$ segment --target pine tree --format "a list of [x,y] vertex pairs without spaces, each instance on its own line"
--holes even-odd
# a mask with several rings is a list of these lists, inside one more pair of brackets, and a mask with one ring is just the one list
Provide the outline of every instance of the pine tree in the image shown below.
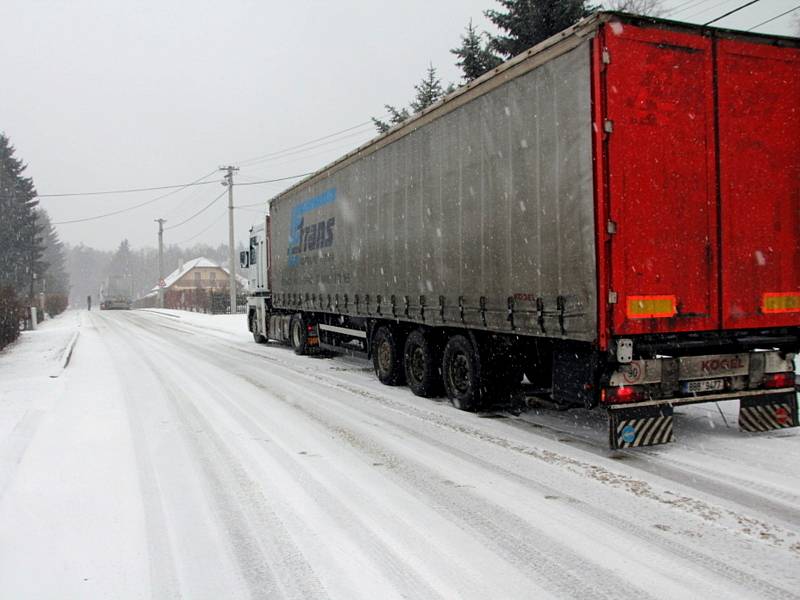
[[461,38],[461,46],[449,51],[458,57],[457,66],[462,70],[464,81],[469,82],[479,77],[497,66],[501,63],[501,59],[493,54],[484,41],[484,37],[489,37],[484,33],[478,32],[471,20]]
[[410,103],[410,107],[413,112],[417,113],[434,104],[443,97],[445,93],[442,87],[441,79],[438,76],[435,67],[430,63],[425,76],[419,84],[415,85],[416,95],[414,99]]
[[379,133],[386,133],[393,126],[401,123],[408,119],[410,115],[408,110],[405,108],[398,109],[391,105],[383,105],[389,114],[389,118],[388,122],[372,117],[372,120]]
[[41,259],[43,250],[41,227],[34,212],[38,205],[35,188],[32,179],[22,176],[27,166],[15,157],[15,150],[8,139],[4,134],[0,134],[0,286],[11,286],[19,296],[30,296],[33,292],[34,275],[41,275],[44,271],[44,264]]
[[49,293],[67,294],[69,290],[69,277],[66,271],[66,253],[57,231],[52,224],[48,214],[44,209],[37,209],[36,213],[39,224],[41,228],[44,246],[42,261],[44,268],[43,278],[45,282],[44,289]]
[[435,68],[430,64],[423,79],[414,87],[416,95],[409,105],[409,109],[403,108],[399,109],[391,105],[384,105],[390,116],[388,122],[372,116],[372,121],[379,133],[385,133],[393,126],[405,121],[414,113],[420,112],[430,106],[455,89],[453,84],[449,84],[445,90]]
[[586,0],[495,0],[506,10],[485,10],[484,15],[505,34],[492,37],[489,47],[503,57],[510,58],[519,54],[555,34],[569,27],[593,11],[595,7],[587,5]]
[[666,9],[663,4],[662,0],[608,0],[607,5],[610,10],[642,15],[657,17],[665,15]]

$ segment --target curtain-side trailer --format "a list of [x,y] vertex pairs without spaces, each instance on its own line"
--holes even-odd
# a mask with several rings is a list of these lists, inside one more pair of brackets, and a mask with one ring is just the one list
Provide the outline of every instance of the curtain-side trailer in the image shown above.
[[608,410],[610,446],[616,449],[672,441],[674,406],[739,398],[741,429],[755,432],[798,425],[793,359],[800,346],[800,40],[717,29],[615,13],[598,13],[508,62],[270,200],[267,220],[251,233],[251,249],[241,257],[258,279],[249,302],[249,326],[257,341],[272,339],[289,343],[301,354],[316,347],[371,356],[378,379],[387,384],[407,383],[416,395],[446,394],[456,407],[473,411],[527,378],[561,404]]

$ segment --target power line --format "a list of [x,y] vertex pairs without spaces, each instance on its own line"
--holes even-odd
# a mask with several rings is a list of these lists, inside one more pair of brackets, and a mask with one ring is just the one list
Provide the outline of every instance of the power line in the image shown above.
[[234,208],[247,208],[257,206],[266,206],[266,202],[262,200],[262,202],[240,205],[239,205]]
[[257,185],[271,183],[279,182],[303,177],[310,175],[314,173],[314,171],[280,178],[266,180],[262,180],[247,182],[239,182],[236,184],[237,186],[250,185]]
[[53,225],[60,225],[91,221],[92,221],[128,212],[153,203],[157,201],[179,192],[183,189],[199,182],[209,176],[211,172],[192,183],[186,184],[179,188],[157,197],[122,209],[89,217],[68,220],[57,222],[53,222]]
[[192,220],[204,212],[227,193],[226,189],[221,194],[217,196],[210,202],[198,211],[189,217],[182,221],[172,226],[165,228],[165,231],[173,229],[179,227]]
[[[299,162],[321,156],[325,156],[330,157],[322,164],[327,164],[331,160],[340,158],[345,154],[344,150],[350,151],[354,151],[353,145],[349,143],[333,146],[311,154],[307,154],[303,156],[286,157],[283,159],[269,165],[270,168],[281,168],[287,165],[294,165]],[[253,176],[258,176],[258,173],[253,173]]]
[[782,13],[764,21],[754,26],[746,31],[751,31],[757,28],[776,20],[797,10],[800,9],[800,5],[796,6]]
[[[667,12],[671,17],[686,11],[696,8],[701,5],[711,1],[712,0],[688,0],[677,5]],[[708,9],[703,9],[698,12],[703,12]],[[724,0],[727,2],[728,0]]]
[[[197,182],[191,182],[160,196],[119,210],[83,218],[61,221],[51,223],[54,225],[60,225],[92,221],[122,214],[153,203],[157,201],[179,192],[187,187]],[[311,174],[311,172],[280,178],[243,183],[238,185],[253,185],[264,184],[283,181],[304,177]],[[182,222],[167,228],[165,230],[175,228],[192,219],[209,207],[207,206],[199,212]],[[203,179],[210,175],[210,173],[200,178]],[[212,201],[212,205],[221,195]],[[218,183],[213,181],[208,183]]]
[[[722,0],[711,5],[691,13],[681,18],[690,19],[707,12],[715,9],[726,4],[737,1],[735,0]],[[689,6],[688,9],[690,10],[697,6]]]
[[722,15],[703,24],[703,26],[707,26],[724,18],[739,11],[760,1],[761,0],[750,0],[750,1]]
[[315,150],[332,144],[336,144],[344,140],[354,138],[363,138],[367,131],[358,131],[316,144],[307,146],[300,149],[282,151],[273,153],[270,157],[245,165],[244,168],[250,168],[265,163],[274,161],[285,157],[303,155]]
[[271,152],[267,154],[238,162],[239,166],[248,166],[268,158],[307,146],[318,142],[326,140],[357,129],[363,128],[368,125],[372,126],[372,121],[370,120],[358,124],[318,138],[313,139],[303,143],[276,151]]
[[181,245],[187,242],[191,241],[195,239],[207,231],[213,226],[218,223],[221,219],[227,215],[227,207],[224,212],[214,219],[209,225],[190,237],[176,243],[176,245]]
[[108,195],[115,194],[135,193],[149,191],[158,191],[168,189],[183,189],[191,186],[204,185],[216,183],[216,181],[202,181],[216,172],[216,169],[190,183],[162,186],[121,189],[117,190],[81,192],[49,194],[38,194],[39,198],[56,197],[83,196]]

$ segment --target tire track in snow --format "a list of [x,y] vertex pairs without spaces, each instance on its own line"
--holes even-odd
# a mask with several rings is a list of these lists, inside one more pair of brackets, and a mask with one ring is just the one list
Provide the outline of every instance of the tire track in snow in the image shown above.
[[[349,429],[346,422],[340,423],[341,418],[319,410],[320,406],[301,406],[287,396],[258,380],[238,374],[253,385],[296,410],[365,456],[367,461],[390,465],[390,474],[416,497],[421,493],[426,499],[425,503],[446,519],[472,531],[482,539],[485,545],[539,585],[561,597],[627,598],[641,600],[651,597],[644,590],[636,589],[610,570],[591,563],[518,516],[462,488],[456,488],[441,478],[436,472],[417,462],[410,464],[384,448],[379,440],[367,440]],[[227,362],[236,360],[218,349],[211,349],[199,342],[190,349],[181,344],[184,351],[191,351],[202,360],[220,367],[220,361],[208,358],[210,352]],[[307,387],[287,379],[285,383],[303,394],[313,393],[317,400],[328,400],[324,392],[313,392]],[[547,548],[542,551],[535,543]],[[298,374],[290,369],[291,376]]]
[[[694,489],[737,504],[750,510],[754,510],[766,517],[781,520],[788,524],[800,522],[800,496],[764,483],[748,480],[725,472],[724,481],[716,471],[696,465],[692,465],[675,458],[672,454],[663,457],[658,450],[649,450],[642,448],[635,450],[615,450],[615,456],[624,461],[626,465],[671,481],[683,485],[690,480]],[[610,452],[605,444],[573,430],[569,430],[549,423],[541,423],[531,419],[514,417],[509,419],[509,425],[530,433],[532,428],[543,429],[555,434],[552,439],[562,442],[566,441],[600,458],[607,458]],[[709,454],[709,459],[716,461],[721,460],[718,455]],[[688,448],[693,452],[700,454],[696,449]]]
[[[434,599],[444,597],[407,566],[408,561],[390,548],[372,531],[354,511],[327,489],[323,483],[307,471],[306,467],[286,450],[273,448],[271,455],[286,471],[291,473],[296,482],[321,505],[325,507],[326,512],[337,522],[368,556],[375,558],[384,575],[395,587],[402,597]],[[256,423],[254,419],[235,402],[221,394],[216,397],[224,410],[246,431],[256,439],[271,435],[269,431]]]
[[44,410],[32,409],[34,410],[26,410],[22,418],[17,422],[4,443],[0,448],[0,498],[1,500],[14,478],[18,468],[35,434],[44,415]]
[[[280,462],[304,488],[324,506],[326,512],[341,523],[347,532],[348,538],[354,539],[370,559],[375,560],[377,566],[387,580],[391,582],[403,598],[437,598],[443,597],[407,566],[408,561],[402,556],[388,548],[373,532],[368,530],[351,510],[324,489],[320,483],[304,472],[304,467],[285,451],[277,455],[273,449],[269,455]],[[238,405],[223,392],[216,395],[214,401],[224,410],[236,420],[238,424],[254,438],[261,439],[273,437],[269,431],[255,424]],[[181,346],[183,352],[192,352],[204,363],[210,363],[216,368],[221,368],[218,362],[210,361],[205,348],[201,345],[199,350]],[[165,341],[155,329],[151,334],[154,340]],[[212,379],[208,379],[203,383],[212,389],[216,386]],[[258,385],[255,389],[261,390],[264,386]]]
[[[167,532],[167,521],[156,470],[151,458],[140,410],[128,387],[121,385],[124,397],[135,461],[138,467],[138,475],[145,526],[145,535],[147,546],[151,593],[152,598],[176,599],[181,597],[173,551]],[[116,361],[112,361],[120,381],[124,381],[127,374],[120,371]],[[102,329],[108,327],[98,327],[98,331]]]
[[[499,437],[470,425],[462,425],[449,421],[438,414],[383,397],[366,387],[359,387],[351,380],[340,380],[336,377],[270,357],[225,343],[216,344],[210,348],[198,341],[194,348],[201,355],[214,354],[224,360],[231,360],[230,356],[216,346],[223,346],[236,351],[269,359],[270,363],[287,371],[294,377],[299,375],[312,384],[319,386],[331,385],[344,391],[357,394],[394,411],[474,438],[482,442],[490,443],[510,451],[541,460],[548,463],[577,468],[586,474],[596,470],[597,466],[557,453],[528,446]],[[676,557],[707,569],[746,588],[774,598],[799,598],[796,594],[774,585],[740,569],[679,542],[651,532],[635,523],[603,510],[554,489],[549,489],[563,497],[569,497],[572,506],[650,544],[660,547]],[[258,380],[251,379],[251,383],[264,387],[274,394],[274,390],[264,385]],[[410,430],[411,435],[419,436],[419,431]],[[495,470],[497,465],[487,464],[488,468]],[[241,363],[234,362],[234,367],[243,367]],[[470,456],[474,462],[476,457]]]
[[[162,355],[160,366],[151,358],[153,351],[128,338],[128,343],[139,348],[139,356],[160,383],[182,428],[184,437],[192,449],[206,480],[207,490],[228,533],[232,550],[244,580],[253,598],[284,598],[298,600],[328,598],[326,593],[300,551],[295,545],[278,516],[270,509],[268,500],[229,450],[224,442],[192,403],[184,400],[180,387],[164,375],[165,365],[173,361]],[[260,537],[253,532],[264,532]]]

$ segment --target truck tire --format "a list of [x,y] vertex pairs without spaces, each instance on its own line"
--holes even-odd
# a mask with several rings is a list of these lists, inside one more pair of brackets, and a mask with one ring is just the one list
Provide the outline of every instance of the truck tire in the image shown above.
[[301,314],[297,314],[292,317],[290,322],[289,333],[290,343],[296,355],[304,355],[308,352],[307,343],[306,324]]
[[421,329],[416,329],[409,334],[404,346],[404,361],[406,380],[409,387],[415,395],[423,397],[432,397],[440,395],[442,391],[441,360],[441,353],[429,335]]
[[252,333],[255,342],[260,344],[266,342],[267,338],[258,332],[257,313],[253,312],[250,316],[249,328]]
[[389,327],[380,326],[374,334],[372,344],[372,354],[374,370],[379,380],[386,385],[402,385],[405,381],[405,374],[403,366],[403,353],[401,345],[396,335]]
[[442,370],[445,391],[449,400],[456,408],[466,411],[475,411],[480,405],[480,360],[476,349],[471,341],[463,335],[455,335],[448,340],[443,353]]

